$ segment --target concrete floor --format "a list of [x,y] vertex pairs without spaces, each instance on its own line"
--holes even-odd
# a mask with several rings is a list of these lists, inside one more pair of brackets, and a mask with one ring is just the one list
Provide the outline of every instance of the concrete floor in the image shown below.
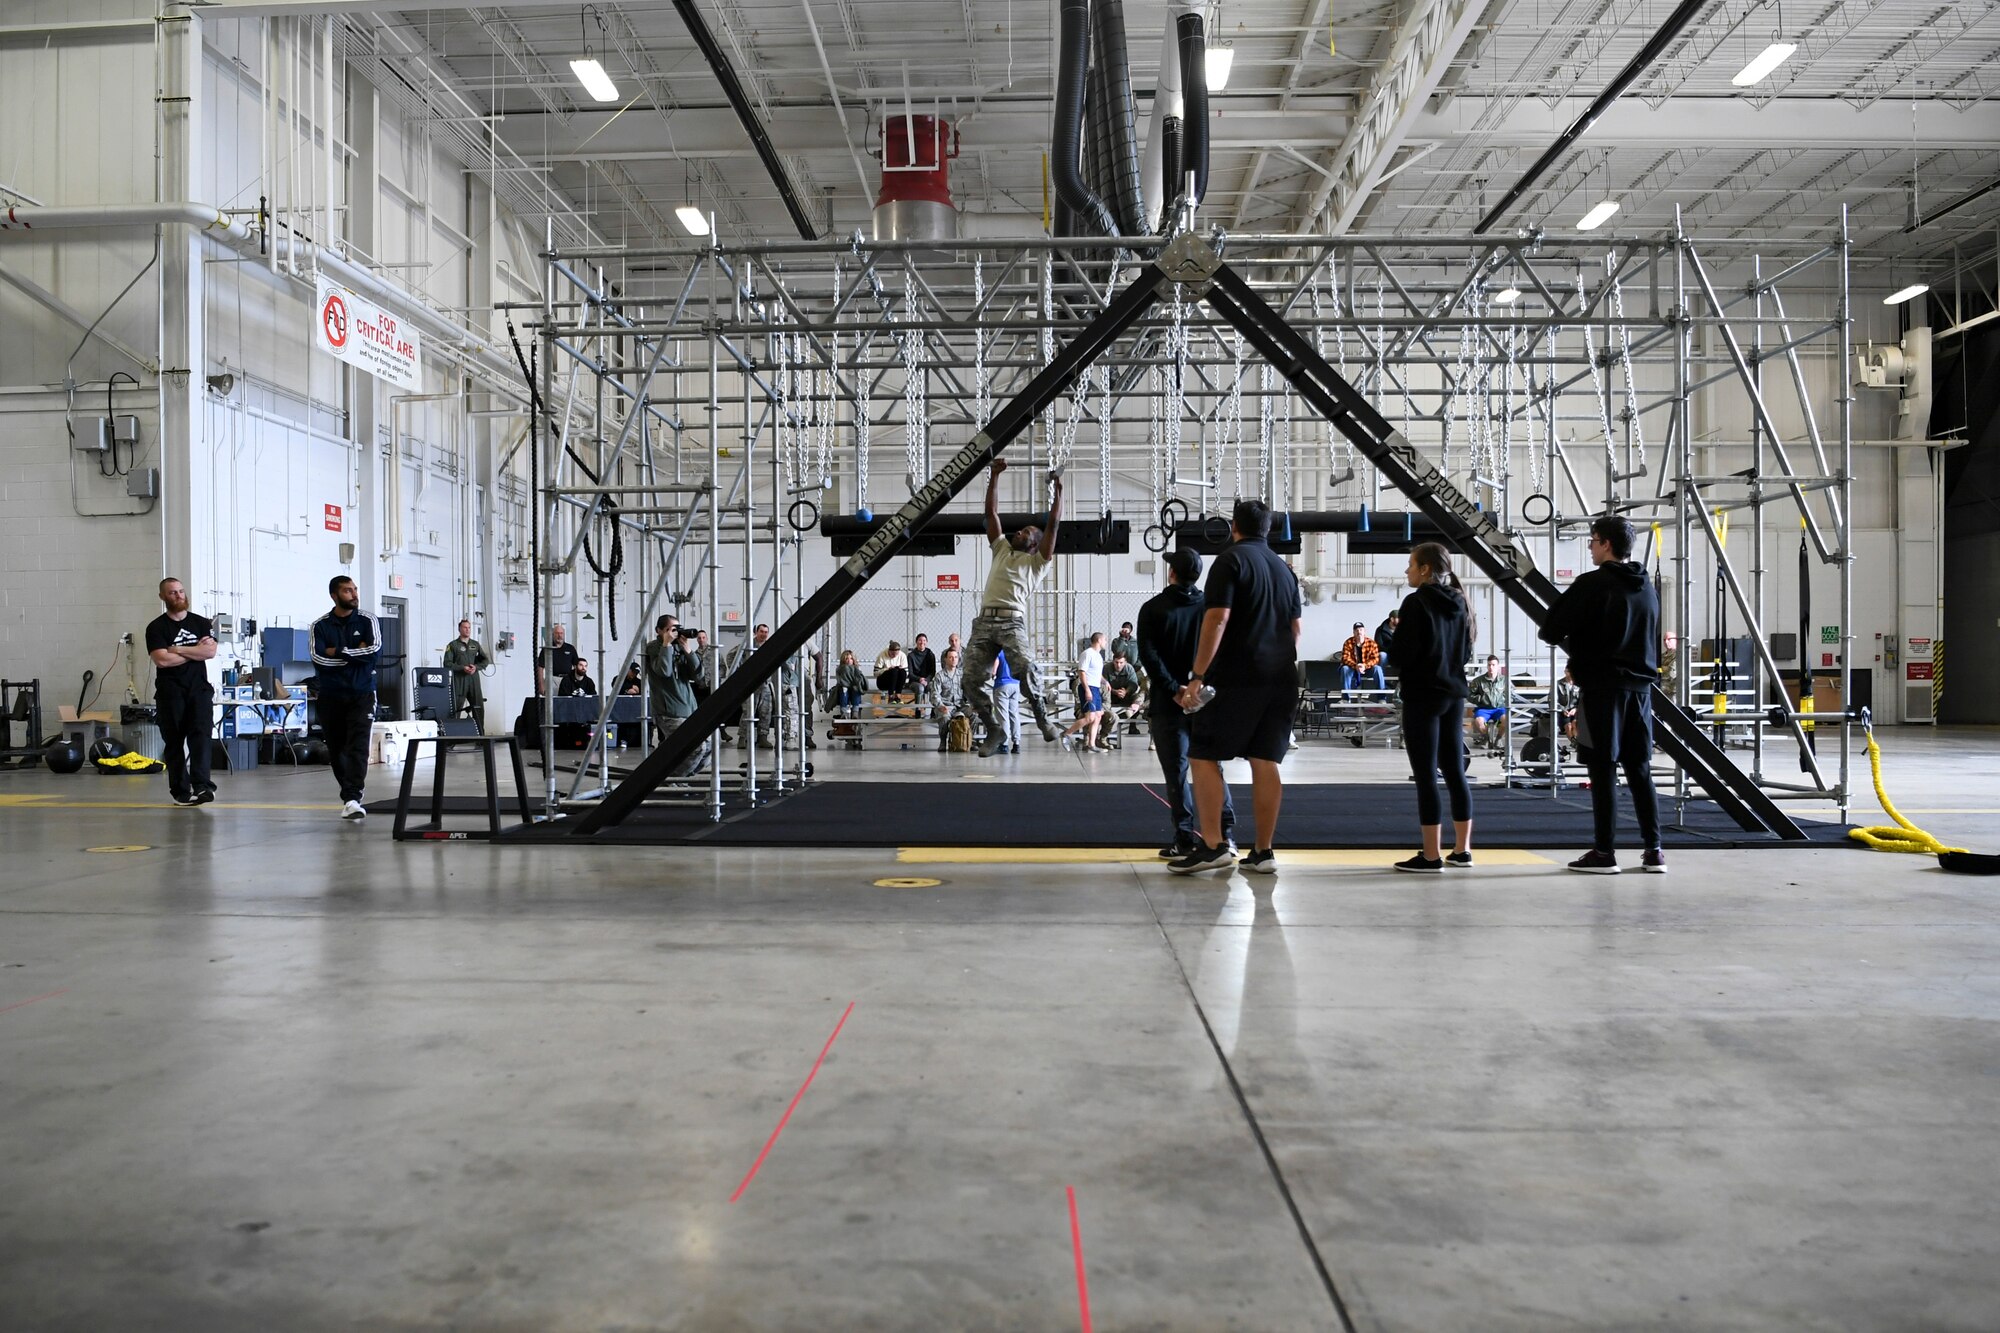
[[[1582,879],[1528,856],[1445,880],[1387,874],[1387,855],[1341,854],[1264,879],[1176,880],[1153,864],[922,863],[887,853],[394,845],[384,819],[340,825],[325,770],[263,771],[226,781],[217,807],[166,808],[158,780],[0,774],[0,1329],[35,1330],[1075,1329],[1084,1326],[1068,1199],[1073,1188],[1091,1320],[1102,1330],[2000,1329],[2000,902],[1993,881],[1946,876],[1925,859],[1844,850],[1677,853],[1671,876]],[[1890,791],[1926,827],[1995,850],[2000,788],[1993,733],[1889,732]],[[977,780],[1144,776],[1150,754],[976,760],[893,750],[820,752],[822,777],[940,776],[940,799],[977,799]],[[1394,774],[1401,754],[1313,745],[1292,766],[1300,778]],[[898,875],[940,879],[935,887],[877,887]]]

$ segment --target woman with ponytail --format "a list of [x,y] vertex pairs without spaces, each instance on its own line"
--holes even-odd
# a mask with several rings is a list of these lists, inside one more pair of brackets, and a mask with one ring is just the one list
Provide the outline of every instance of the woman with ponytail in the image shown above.
[[[1422,849],[1417,856],[1395,864],[1397,871],[1440,874],[1447,865],[1457,868],[1471,867],[1472,811],[1470,789],[1465,776],[1462,716],[1467,689],[1464,668],[1472,653],[1474,621],[1461,584],[1452,569],[1450,555],[1440,543],[1422,543],[1413,549],[1405,577],[1413,590],[1402,603],[1395,651],[1401,684],[1405,746],[1416,785]],[[1455,844],[1449,856],[1443,855],[1437,778],[1441,772],[1449,795]]]

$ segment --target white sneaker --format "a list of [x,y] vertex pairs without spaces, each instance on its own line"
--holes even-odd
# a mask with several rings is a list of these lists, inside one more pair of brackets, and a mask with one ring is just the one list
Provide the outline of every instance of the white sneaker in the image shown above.
[[365,807],[357,800],[348,800],[342,807],[341,818],[351,821],[364,819],[367,813]]

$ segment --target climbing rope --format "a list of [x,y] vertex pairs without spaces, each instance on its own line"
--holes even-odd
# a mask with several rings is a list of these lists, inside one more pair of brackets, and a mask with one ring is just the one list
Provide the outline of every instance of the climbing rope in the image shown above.
[[1882,808],[1895,822],[1893,826],[1874,826],[1848,830],[1849,838],[1877,851],[1923,854],[1967,853],[1968,849],[1949,846],[1917,826],[1897,810],[1889,798],[1883,782],[1880,749],[1873,732],[1872,723],[1864,713],[1862,723],[1875,791]]

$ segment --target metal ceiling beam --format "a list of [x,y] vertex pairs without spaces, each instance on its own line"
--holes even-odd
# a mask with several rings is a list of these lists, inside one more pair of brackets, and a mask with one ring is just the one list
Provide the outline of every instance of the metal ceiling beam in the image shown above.
[[819,229],[799,197],[788,169],[781,159],[767,131],[750,102],[736,71],[692,0],[674,0],[675,7],[730,103],[764,166],[801,237],[807,240],[818,239]]
[[1349,132],[1329,165],[1332,173],[1318,183],[1301,218],[1301,230],[1315,231],[1322,213],[1327,215],[1326,231],[1337,235],[1352,225],[1381,176],[1387,171],[1411,126],[1442,79],[1485,8],[1485,0],[1420,0],[1399,24],[1391,42],[1389,56],[1372,81]]
[[1568,154],[1599,117],[1623,95],[1677,39],[1712,0],[1682,0],[1670,16],[1615,77],[1557,137],[1549,147],[1474,228],[1475,234],[1484,234],[1533,187],[1546,172]]
[[[1954,147],[1986,149],[2000,141],[2000,106],[1957,111],[1940,101],[1919,102],[1914,109],[1908,103],[1881,103],[1862,111],[1840,101],[1794,98],[1759,105],[1742,97],[1673,97],[1653,106],[1631,98],[1605,109],[1590,127],[1593,142],[1615,147],[1704,148],[1740,147],[1855,148],[1883,145],[1908,147],[1913,138],[1927,149]],[[1409,141],[1476,142],[1482,146],[1511,148],[1544,145],[1586,113],[1590,103],[1582,97],[1548,101],[1460,95],[1443,109],[1421,111],[1409,131]]]

